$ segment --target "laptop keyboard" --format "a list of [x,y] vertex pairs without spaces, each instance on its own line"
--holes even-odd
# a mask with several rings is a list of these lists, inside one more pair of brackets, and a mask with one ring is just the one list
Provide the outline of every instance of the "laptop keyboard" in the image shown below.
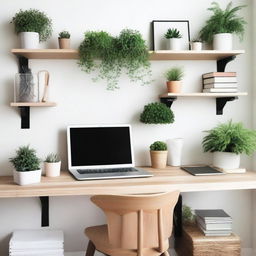
[[110,169],[85,169],[87,170],[83,169],[78,169],[77,172],[81,174],[87,174],[104,173],[112,173],[129,172],[138,172],[138,170],[134,168],[114,168]]

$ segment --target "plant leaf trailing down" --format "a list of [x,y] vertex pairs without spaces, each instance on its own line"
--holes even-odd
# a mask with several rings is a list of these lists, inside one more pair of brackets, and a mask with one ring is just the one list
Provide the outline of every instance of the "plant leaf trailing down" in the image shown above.
[[79,45],[79,60],[78,64],[85,73],[90,73],[94,71],[98,71],[98,76],[92,79],[96,81],[100,79],[107,81],[107,90],[114,90],[119,88],[118,84],[118,80],[124,69],[132,82],[140,81],[142,85],[151,83],[151,73],[148,50],[144,40],[143,40],[141,35],[138,31],[127,29],[123,29],[118,37],[113,37],[108,33],[103,31],[97,32],[92,31],[86,32],[83,42]]

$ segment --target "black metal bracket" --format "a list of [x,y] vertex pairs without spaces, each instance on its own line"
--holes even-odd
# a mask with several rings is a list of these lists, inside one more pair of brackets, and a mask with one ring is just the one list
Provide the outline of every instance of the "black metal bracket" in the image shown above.
[[40,197],[41,205],[41,226],[44,227],[49,226],[49,197],[47,196],[42,196]]
[[31,73],[31,70],[29,68],[29,61],[26,57],[20,56],[18,56],[18,65],[19,73]]
[[160,98],[161,103],[163,103],[168,107],[170,108],[171,107],[173,102],[178,99],[176,98],[178,97],[169,97],[167,98]]
[[174,233],[175,237],[181,237],[182,235],[182,195],[179,195],[178,201],[174,209]]
[[19,107],[20,111],[21,121],[21,128],[24,129],[29,129],[30,127],[30,107],[28,106],[23,106]]
[[218,60],[217,61],[217,72],[225,72],[226,65],[230,62],[234,60],[236,57],[237,56],[229,56],[229,57]]
[[228,101],[232,101],[236,99],[238,99],[238,97],[218,97],[220,98],[216,98],[216,114],[218,115],[222,115],[223,113],[224,106],[225,106]]

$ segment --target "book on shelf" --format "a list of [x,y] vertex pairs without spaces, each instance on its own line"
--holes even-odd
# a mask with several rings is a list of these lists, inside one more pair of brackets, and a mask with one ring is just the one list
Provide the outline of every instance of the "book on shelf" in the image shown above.
[[204,84],[204,89],[216,88],[227,89],[237,89],[237,83],[210,83],[208,84]]
[[237,73],[236,75],[236,72],[208,72],[210,73],[206,73],[202,75],[203,79],[214,77],[236,77]]
[[238,89],[236,88],[206,88],[208,89],[203,89],[203,93],[233,93],[238,92]]
[[216,83],[237,83],[237,77],[214,77],[210,78],[207,78],[203,80],[204,85],[205,84]]
[[197,209],[196,211],[195,209],[195,214],[201,218],[205,221],[211,221],[209,220],[218,221],[228,221],[233,219],[222,209]]
[[228,221],[222,222],[224,221],[210,222],[206,222],[198,216],[196,218],[197,223],[205,230],[209,231],[220,230],[232,231],[232,221]]
[[232,230],[206,230],[202,227],[199,224],[198,226],[204,234],[206,236],[230,236],[232,234]]

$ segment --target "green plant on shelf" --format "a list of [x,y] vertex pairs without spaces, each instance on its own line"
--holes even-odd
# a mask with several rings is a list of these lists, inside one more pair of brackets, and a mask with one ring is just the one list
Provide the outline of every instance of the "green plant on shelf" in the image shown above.
[[183,79],[184,75],[184,73],[183,68],[179,67],[175,67],[170,69],[165,73],[165,76],[168,82],[169,81],[181,81]]
[[15,27],[15,31],[18,35],[21,32],[35,32],[39,33],[39,37],[40,41],[45,41],[51,36],[52,32],[52,23],[51,19],[47,17],[45,13],[35,9],[30,9],[29,10],[25,10],[25,11],[21,10],[15,14],[15,15],[12,19],[11,23],[13,23]]
[[182,33],[181,35],[180,31],[175,28],[169,28],[166,33],[165,36],[166,39],[177,38],[182,38]]
[[215,151],[224,152],[230,152],[238,154],[244,153],[250,156],[256,149],[256,131],[245,128],[242,123],[233,123],[231,119],[228,123],[219,124],[218,126],[205,132],[209,133],[203,139],[203,148],[205,152],[217,152]]
[[155,103],[151,103],[143,107],[145,108],[140,116],[140,120],[142,123],[151,124],[169,124],[174,122],[174,115],[171,109],[166,106],[166,105],[162,103],[157,102]]
[[167,149],[167,144],[165,142],[159,141],[155,141],[154,143],[150,145],[150,150],[153,151],[166,151]]
[[187,206],[188,205],[183,205],[182,208],[182,222],[185,224],[191,224],[195,223],[195,215],[194,215],[192,210],[191,207]]
[[70,34],[68,31],[63,31],[59,33],[59,38],[62,39],[69,39],[71,35]]
[[58,155],[59,154],[51,153],[49,154],[48,154],[45,160],[45,162],[50,163],[55,163],[60,161],[60,159]]
[[231,2],[227,5],[225,9],[221,9],[218,3],[216,2],[212,2],[212,7],[208,8],[208,10],[212,11],[213,15],[206,21],[206,25],[201,29],[200,34],[200,38],[204,41],[210,43],[212,42],[214,33],[215,34],[222,33],[230,33],[238,35],[240,38],[240,40],[242,40],[244,35],[245,27],[246,22],[243,17],[238,16],[237,12],[242,9],[246,5],[237,6],[232,8],[232,2]]

